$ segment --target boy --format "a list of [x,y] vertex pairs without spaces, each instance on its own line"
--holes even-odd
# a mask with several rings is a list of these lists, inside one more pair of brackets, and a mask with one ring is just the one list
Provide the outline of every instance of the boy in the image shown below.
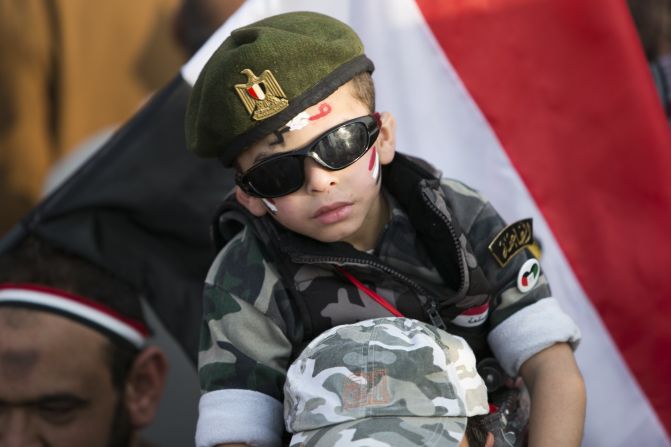
[[[227,166],[235,166],[237,188],[222,207],[216,223],[215,238],[223,247],[206,278],[204,318],[198,371],[202,390],[197,445],[244,443],[252,445],[280,445],[282,434],[282,390],[288,365],[311,339],[333,326],[393,315],[419,319],[466,338],[482,365],[490,365],[492,352],[508,376],[522,375],[532,395],[530,445],[579,445],[584,417],[584,386],[571,351],[579,339],[579,330],[559,308],[538,263],[525,248],[532,241],[530,220],[507,226],[479,194],[457,181],[445,180],[427,163],[395,152],[395,120],[389,113],[375,114],[372,62],[365,56],[361,42],[351,28],[331,18],[315,13],[290,13],[271,17],[234,31],[207,63],[194,87],[187,111],[186,127],[189,149],[203,157],[217,157]],[[492,390],[496,387],[496,370],[489,367],[485,375]]]

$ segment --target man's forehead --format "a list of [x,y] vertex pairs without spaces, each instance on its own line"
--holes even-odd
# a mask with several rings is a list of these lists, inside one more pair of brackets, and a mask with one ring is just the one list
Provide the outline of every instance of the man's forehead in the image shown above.
[[66,346],[77,346],[78,350],[87,349],[93,351],[106,345],[108,341],[104,335],[84,324],[71,318],[47,310],[8,306],[0,306],[0,350],[10,344],[17,346],[33,346],[38,347],[42,346],[56,349],[62,344]]
[[45,326],[48,328],[55,325],[61,329],[70,327],[71,325],[85,327],[84,325],[76,321],[47,309],[43,309],[11,304],[0,305],[0,328],[6,326],[17,329],[29,329],[34,326]]
[[68,352],[55,353],[29,347],[19,347],[8,349],[0,349],[0,401],[11,404],[36,404],[47,400],[64,399],[71,399],[86,400],[94,398],[101,390],[112,387],[110,370],[106,363],[94,356],[86,361],[76,357],[72,358],[68,356]]
[[0,346],[0,399],[7,399],[8,392],[19,393],[34,398],[42,394],[65,393],[79,393],[88,388],[94,389],[100,381],[110,378],[109,366],[106,355],[109,341],[101,334],[83,325],[58,315],[35,311],[15,314],[32,321],[30,324],[11,327],[3,323],[6,319],[7,309],[0,309]]
[[5,326],[9,328],[16,329],[31,325],[38,324],[38,320],[36,317],[36,312],[35,310],[18,307],[6,306],[0,306],[0,328]]
[[38,350],[29,348],[23,349],[15,349],[11,347],[0,349],[0,380],[16,381],[31,376],[37,365],[40,360],[40,353]]

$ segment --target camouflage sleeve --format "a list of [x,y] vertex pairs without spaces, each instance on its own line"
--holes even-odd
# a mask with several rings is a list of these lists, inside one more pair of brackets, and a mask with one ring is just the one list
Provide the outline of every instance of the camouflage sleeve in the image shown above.
[[[198,372],[202,393],[197,434],[198,445],[212,445],[225,442],[273,443],[282,432],[282,391],[292,347],[287,335],[287,306],[278,305],[287,298],[276,271],[264,258],[257,240],[245,229],[223,248],[215,260],[206,279],[198,364]],[[268,429],[268,423],[274,427],[271,433],[257,433]]]
[[481,194],[459,182],[451,180],[444,180],[443,184],[454,211],[465,233],[474,256],[491,285],[492,297],[488,321],[490,330],[487,339],[491,349],[507,373],[512,376],[516,375],[521,365],[530,357],[557,342],[569,342],[575,349],[580,339],[580,331],[571,318],[561,310],[557,301],[552,296],[549,284],[539,263],[536,282],[530,289],[522,291],[518,285],[518,273],[526,268],[525,263],[534,257],[529,250],[523,249],[513,256],[502,266],[498,262],[489,249],[489,245],[500,231],[506,227],[506,223],[492,206]]

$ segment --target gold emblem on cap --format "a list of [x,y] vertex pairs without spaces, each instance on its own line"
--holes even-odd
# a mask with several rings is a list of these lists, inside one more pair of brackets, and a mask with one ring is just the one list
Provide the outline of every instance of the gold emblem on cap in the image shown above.
[[258,78],[251,69],[245,69],[240,73],[247,76],[247,84],[235,84],[235,89],[247,110],[251,115],[254,120],[263,120],[276,114],[288,106],[288,101],[281,87],[270,70],[265,70]]

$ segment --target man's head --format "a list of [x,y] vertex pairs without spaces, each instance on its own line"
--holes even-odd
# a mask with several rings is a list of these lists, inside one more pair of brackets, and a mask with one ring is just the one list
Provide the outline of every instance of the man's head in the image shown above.
[[360,249],[370,249],[388,217],[386,206],[380,195],[380,166],[392,161],[395,149],[395,121],[389,113],[375,114],[374,89],[371,76],[373,65],[364,54],[362,43],[350,27],[334,19],[320,14],[301,12],[274,16],[234,31],[207,63],[194,87],[187,114],[186,126],[189,148],[199,155],[218,157],[227,165],[235,165],[238,170],[236,197],[253,215],[261,216],[270,211],[275,220],[291,230],[324,242],[346,241]]
[[0,445],[105,446],[129,446],[137,442],[137,431],[152,421],[162,391],[167,365],[165,357],[157,348],[143,345],[148,334],[137,296],[131,288],[85,261],[31,239],[22,244],[17,250],[0,258]]
[[476,370],[474,353],[463,339],[421,322],[404,318],[381,318],[332,328],[312,341],[289,368],[285,385],[284,413],[287,430],[294,434],[290,445],[298,447],[315,447],[335,445],[372,445],[399,447],[421,445],[472,447],[491,445],[493,438],[482,425],[470,423],[489,411],[486,386]]

